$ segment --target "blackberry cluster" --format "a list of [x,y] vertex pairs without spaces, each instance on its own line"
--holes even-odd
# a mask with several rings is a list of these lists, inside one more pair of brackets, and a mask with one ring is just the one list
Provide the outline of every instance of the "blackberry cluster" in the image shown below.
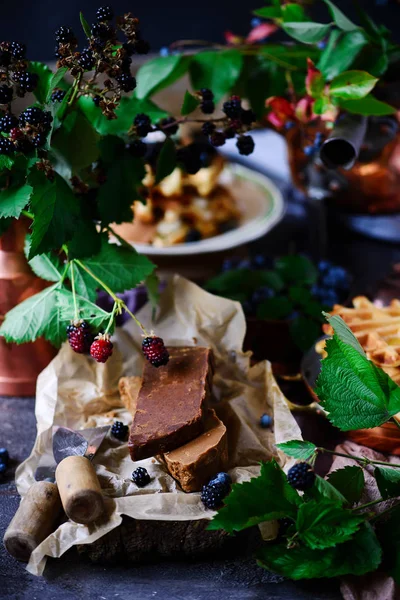
[[178,149],[176,155],[177,161],[188,174],[195,174],[202,168],[206,168],[211,164],[216,152],[213,146],[208,143],[202,142],[193,142],[193,143]]
[[0,42],[0,81],[7,81],[7,85],[5,84],[0,86],[0,104],[9,104],[13,99],[14,93],[19,97],[24,97],[26,93],[29,93],[35,90],[38,84],[38,75],[34,73],[29,73],[29,64],[26,58],[26,45],[13,41],[11,42]]
[[139,467],[133,471],[132,476],[132,480],[138,487],[142,488],[149,484],[151,479],[147,470],[143,467]]
[[127,437],[129,429],[129,427],[125,425],[121,422],[120,421],[116,421],[112,426],[111,431],[112,435],[116,438],[121,441],[125,441]]
[[12,129],[17,127],[18,123],[18,119],[13,114],[9,113],[8,113],[1,117],[0,120],[0,131],[5,133],[9,133]]
[[240,119],[242,109],[241,104],[241,100],[239,96],[232,96],[228,101],[224,102],[223,107],[223,111],[229,119]]
[[15,147],[14,145],[8,138],[0,137],[0,154],[5,155],[11,155],[14,151],[15,153]]
[[289,484],[295,489],[303,491],[310,488],[313,484],[315,480],[315,474],[310,464],[306,462],[300,462],[291,467],[288,472],[287,477]]
[[17,96],[23,96],[27,93],[33,92],[36,88],[38,84],[39,79],[37,74],[23,71],[21,72],[14,72],[14,80],[17,85]]
[[112,8],[109,6],[102,6],[104,7],[99,7],[96,12],[96,20],[99,22],[105,22],[110,21],[114,18],[114,14]]
[[116,77],[116,80],[119,84],[122,91],[127,92],[133,91],[136,87],[136,81],[135,77],[126,72]]
[[51,128],[52,118],[50,111],[44,111],[38,107],[34,106],[26,109],[20,114],[19,121],[21,127],[31,126],[45,132]]
[[9,461],[9,454],[6,448],[2,447],[4,448],[0,448],[0,476],[4,475],[8,467]]
[[81,68],[85,71],[90,71],[93,69],[95,62],[94,56],[92,52],[89,48],[85,48],[80,54],[78,58],[78,63]]
[[57,88],[53,90],[51,97],[51,101],[54,103],[56,102],[61,103],[63,100],[66,94],[66,93],[64,90]]
[[161,366],[165,366],[169,360],[169,354],[163,342],[162,338],[153,335],[144,338],[142,344],[142,350],[145,357],[153,366],[157,368]]
[[200,110],[205,114],[211,114],[215,111],[214,94],[210,89],[204,88],[200,90],[199,95],[201,100],[200,105]]
[[133,123],[135,130],[136,134],[140,137],[146,137],[152,129],[151,120],[149,116],[143,113],[139,113],[135,118]]
[[209,136],[213,134],[216,128],[215,124],[211,121],[207,121],[202,124],[202,132],[205,136]]
[[70,345],[74,352],[84,354],[89,353],[92,342],[94,337],[91,331],[90,325],[85,321],[81,320],[72,322],[67,327],[67,337]]

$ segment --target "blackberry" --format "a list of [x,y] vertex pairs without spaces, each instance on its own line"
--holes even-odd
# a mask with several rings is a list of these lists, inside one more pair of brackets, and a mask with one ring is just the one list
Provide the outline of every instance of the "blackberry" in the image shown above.
[[201,500],[205,507],[212,510],[216,510],[222,506],[224,499],[228,492],[226,485],[220,482],[214,482],[203,486],[201,494]]
[[160,120],[158,124],[165,134],[169,136],[177,133],[179,128],[179,124],[176,124],[176,119],[173,117],[167,117],[165,118]]
[[215,131],[210,137],[210,143],[215,147],[219,147],[225,144],[226,138],[225,139],[225,134],[221,131]]
[[122,73],[121,75],[116,78],[117,81],[120,86],[121,89],[125,92],[129,92],[134,90],[136,86],[136,78],[131,75],[126,73]]
[[75,41],[75,36],[71,28],[66,26],[61,26],[56,30],[55,35],[56,41],[63,44],[67,44],[72,42]]
[[0,131],[2,132],[9,133],[12,129],[17,127],[18,123],[18,119],[13,114],[9,113],[7,113],[1,118],[0,119]]
[[248,135],[241,135],[238,139],[236,145],[240,154],[243,155],[250,155],[254,150],[255,145],[252,137]]
[[96,95],[96,96],[93,97],[93,101],[94,103],[97,107],[99,106],[102,99],[101,96]]
[[106,45],[107,41],[98,37],[91,40],[91,49],[96,52],[99,53],[103,52],[104,49]]
[[18,72],[14,73],[14,77],[20,89],[23,93],[32,92],[37,87],[38,83],[38,74],[32,73],[21,71],[23,72]]
[[94,59],[93,54],[91,50],[87,48],[85,48],[80,54],[79,58],[78,59],[78,63],[81,68],[86,71],[89,71],[93,69],[94,65]]
[[26,155],[32,152],[34,148],[32,142],[28,139],[24,137],[22,139],[18,139],[15,143],[15,148],[17,151],[22,153]]
[[208,485],[214,485],[216,484],[223,485],[225,488],[227,494],[230,490],[232,484],[232,480],[229,474],[225,472],[220,472],[211,480],[210,480]]
[[7,449],[3,447],[4,448],[0,448],[0,464],[3,464],[8,465],[9,459],[9,454]]
[[328,271],[322,278],[322,285],[327,288],[331,287],[345,292],[349,291],[350,287],[350,278],[348,272],[343,267],[337,266],[332,266]]
[[38,133],[33,137],[32,142],[35,148],[39,148],[44,146],[46,144],[47,140],[47,134],[45,133]]
[[139,137],[146,137],[147,135],[151,130],[151,120],[149,116],[143,113],[140,113],[135,117],[134,122],[134,126],[136,127],[136,131]]
[[273,421],[272,417],[267,414],[263,414],[261,417],[259,422],[261,427],[266,429],[271,427]]
[[257,305],[264,301],[274,297],[275,293],[273,289],[267,286],[262,286],[262,287],[255,291],[252,296],[252,302]]
[[202,128],[202,133],[207,136],[211,135],[215,130],[216,127],[214,123],[210,121],[207,121],[202,125],[201,130]]
[[10,43],[9,51],[16,61],[17,60],[21,60],[25,58],[26,56],[26,47],[24,44],[17,42],[14,41]]
[[15,147],[13,143],[7,138],[5,138],[0,136],[0,154],[5,155],[10,155],[15,151]]
[[237,96],[232,96],[228,101],[224,102],[222,109],[226,116],[232,119],[240,119],[242,110],[241,105],[241,99]]
[[88,353],[91,345],[93,341],[93,334],[91,333],[91,329],[88,323],[84,320],[72,322],[67,327],[67,335],[68,341],[72,349],[77,353]]
[[306,462],[300,462],[291,467],[288,472],[287,477],[289,484],[294,488],[303,491],[311,487],[315,480],[315,474],[310,464]]
[[202,88],[200,91],[200,94],[203,101],[213,101],[214,99],[214,95],[212,91],[210,89],[206,88]]
[[97,9],[96,14],[96,20],[101,22],[104,21],[110,21],[113,19],[114,15],[112,8],[109,6],[102,6]]
[[115,421],[113,425],[112,424],[111,432],[114,437],[121,441],[125,441],[127,437],[129,429],[129,427],[125,425],[121,422],[119,421]]
[[46,131],[50,131],[53,119],[53,118],[50,112],[48,111],[44,111],[42,121],[42,128]]
[[25,126],[28,124],[34,126],[38,126],[43,123],[45,118],[45,114],[43,110],[37,107],[33,106],[28,108],[20,114],[19,120],[21,125]]
[[0,52],[0,66],[3,67],[8,67],[10,64],[12,59],[11,55],[9,51],[4,49],[1,49]]
[[215,105],[213,101],[211,100],[203,100],[200,105],[200,109],[203,113],[204,114],[211,114],[213,113],[215,109]]
[[132,480],[137,486],[141,488],[144,487],[150,483],[150,476],[147,470],[143,467],[139,467],[133,471],[132,476]]
[[289,528],[294,524],[293,520],[287,517],[283,517],[283,518],[278,519],[279,530],[278,531],[278,538],[280,539],[289,533]]
[[201,240],[202,238],[201,232],[197,229],[193,228],[194,229],[190,229],[185,238],[185,242],[196,242]]
[[54,89],[51,96],[51,100],[53,103],[58,102],[62,102],[67,92],[61,89]]
[[145,156],[147,151],[147,146],[142,140],[136,139],[138,140],[134,140],[128,144],[126,144],[126,148],[134,157],[141,158]]
[[122,59],[120,67],[123,73],[125,73],[129,75],[131,75],[131,69],[132,59],[128,56],[127,56]]
[[96,361],[104,364],[113,353],[113,345],[110,339],[108,334],[99,334],[92,343],[90,347],[90,354]]
[[93,23],[91,29],[92,35],[101,39],[105,40],[109,39],[112,35],[112,30],[107,24],[103,23]]
[[146,358],[153,366],[157,368],[163,366],[167,364],[169,360],[169,354],[163,342],[162,338],[152,335],[144,338],[142,344],[142,349],[143,353]]
[[250,109],[248,110],[242,109],[240,115],[240,119],[242,123],[246,125],[250,125],[254,122],[256,121],[256,116],[254,112]]
[[231,139],[235,137],[236,133],[235,127],[229,126],[224,129],[224,134],[226,139]]
[[10,87],[6,85],[1,85],[0,88],[0,104],[6,104],[12,101],[13,95],[13,89]]
[[181,164],[185,171],[189,174],[194,174],[198,172],[203,166],[200,158],[200,154],[192,151],[191,145],[186,147],[180,148],[176,152],[177,162]]

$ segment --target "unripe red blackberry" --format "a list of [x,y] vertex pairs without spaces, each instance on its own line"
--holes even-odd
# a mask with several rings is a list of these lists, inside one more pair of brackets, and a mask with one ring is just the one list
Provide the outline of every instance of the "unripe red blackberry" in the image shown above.
[[154,367],[158,367],[163,366],[167,364],[169,360],[169,354],[161,337],[151,336],[145,337],[142,343],[142,349],[143,353],[146,358]]
[[90,327],[88,322],[81,320],[71,322],[71,324],[67,326],[67,337],[70,345],[74,352],[79,353],[88,353],[91,345],[93,341],[93,335]]
[[108,334],[99,334],[92,343],[90,347],[90,354],[96,361],[101,363],[105,363],[112,354],[113,350],[113,345]]

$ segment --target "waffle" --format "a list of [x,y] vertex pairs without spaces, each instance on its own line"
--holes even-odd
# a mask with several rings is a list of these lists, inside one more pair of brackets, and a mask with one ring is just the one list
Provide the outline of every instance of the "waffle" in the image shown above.
[[[381,308],[373,303],[363,296],[353,298],[353,309],[336,304],[330,314],[338,315],[344,320],[360,343],[370,360],[385,371],[396,383],[400,386],[400,301],[396,299],[391,301],[390,305]],[[333,328],[327,323],[323,327],[325,334],[333,335]],[[324,354],[323,345],[317,344],[316,349],[318,353]]]

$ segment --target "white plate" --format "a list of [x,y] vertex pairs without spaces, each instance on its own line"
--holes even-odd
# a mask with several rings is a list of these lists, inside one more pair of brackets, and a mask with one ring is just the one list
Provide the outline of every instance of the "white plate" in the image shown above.
[[231,163],[225,167],[220,177],[220,182],[228,188],[233,195],[242,216],[240,225],[235,229],[226,233],[196,242],[183,243],[161,248],[148,244],[130,242],[138,252],[150,256],[179,256],[219,252],[237,247],[255,240],[263,236],[269,231],[284,217],[284,201],[280,191],[269,178],[242,165]]

